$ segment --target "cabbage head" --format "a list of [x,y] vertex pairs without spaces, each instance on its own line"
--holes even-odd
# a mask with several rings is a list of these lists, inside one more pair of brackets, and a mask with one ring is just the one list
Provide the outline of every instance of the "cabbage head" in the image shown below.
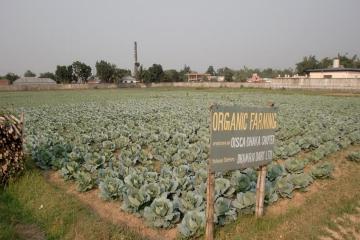
[[331,174],[334,168],[334,167],[331,163],[327,162],[322,162],[324,163],[319,163],[313,166],[311,171],[311,175],[315,178],[327,178],[331,177]]
[[215,223],[219,224],[220,225],[224,225],[232,221],[235,221],[237,216],[236,211],[236,210],[231,204],[231,200],[227,198],[219,197],[215,202],[214,206],[215,210]]
[[235,192],[244,192],[248,191],[251,187],[251,180],[249,176],[240,172],[240,171],[237,170],[232,173],[232,174],[230,182],[231,186],[237,191]]
[[160,197],[155,199],[154,200],[149,207],[145,207],[143,215],[148,225],[152,226],[153,227],[164,228],[168,228],[173,227],[175,223],[177,223],[180,219],[180,213],[176,211],[172,202],[168,199],[164,197]]
[[176,205],[181,212],[185,214],[187,212],[191,210],[203,210],[204,208],[204,200],[202,196],[193,191],[189,191],[187,192],[182,192],[181,197],[176,197],[175,200]]
[[194,210],[192,211],[188,211],[185,215],[178,227],[179,232],[186,238],[193,237],[199,237],[204,233],[205,223],[206,223],[205,218],[205,212],[203,211]]

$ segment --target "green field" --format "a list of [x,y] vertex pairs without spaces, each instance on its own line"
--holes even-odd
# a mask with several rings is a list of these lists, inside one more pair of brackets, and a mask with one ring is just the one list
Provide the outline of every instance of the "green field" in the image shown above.
[[[47,170],[57,171],[63,179],[75,184],[78,193],[99,190],[99,198],[117,203],[118,208],[113,211],[124,211],[142,219],[151,228],[170,229],[177,228],[182,236],[201,236],[204,221],[206,170],[209,151],[209,106],[214,103],[255,107],[262,107],[273,101],[278,109],[279,128],[276,133],[276,144],[274,160],[268,168],[265,201],[268,211],[263,219],[257,221],[253,216],[256,179],[256,170],[244,169],[216,175],[215,188],[216,239],[316,239],[330,234],[327,228],[337,231],[339,225],[331,220],[345,214],[356,214],[360,203],[359,164],[345,160],[348,153],[359,151],[360,135],[360,96],[333,96],[327,93],[242,89],[128,89],[122,90],[54,91],[32,92],[0,92],[0,108],[25,113],[26,150],[30,155],[28,169],[18,181],[10,184],[0,195],[0,239],[24,238],[18,225],[33,225],[39,236],[43,235],[50,239],[139,239],[139,234],[123,226],[116,226],[94,213],[92,208],[84,205],[73,195],[67,196],[63,189],[47,181],[43,174]],[[351,221],[343,224],[351,227]],[[349,233],[346,237],[356,236]],[[91,225],[93,231],[87,231]]]

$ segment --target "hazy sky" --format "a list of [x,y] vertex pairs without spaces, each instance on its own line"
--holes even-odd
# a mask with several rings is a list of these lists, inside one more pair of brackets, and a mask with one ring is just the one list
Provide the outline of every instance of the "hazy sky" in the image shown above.
[[160,63],[166,69],[172,68],[180,69],[187,63],[193,70],[204,71],[210,64],[216,68],[226,66],[237,69],[245,66],[262,68],[266,67],[281,68],[293,67],[303,56],[313,54],[319,57],[334,56],[338,53],[360,54],[360,0],[224,0],[220,1],[204,0],[105,0],[101,1],[89,0],[0,0],[0,75],[11,71],[22,75],[28,68],[37,73],[55,70],[56,65],[68,65],[77,60],[82,61],[94,67],[96,61],[103,59],[124,68],[133,68],[133,41],[138,40],[139,60],[146,68],[154,63]]

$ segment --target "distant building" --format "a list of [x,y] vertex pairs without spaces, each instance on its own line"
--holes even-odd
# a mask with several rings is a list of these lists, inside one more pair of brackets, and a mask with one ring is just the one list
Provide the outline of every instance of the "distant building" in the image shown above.
[[193,82],[210,81],[214,81],[223,82],[225,78],[223,77],[225,76],[212,76],[211,74],[203,73],[192,72],[187,74],[186,75],[188,79],[188,82]]
[[339,59],[334,59],[333,65],[331,68],[317,69],[310,69],[306,70],[307,73],[309,78],[360,78],[360,69],[358,68],[345,68],[341,66],[340,65]]
[[53,80],[49,78],[45,78],[31,77],[23,77],[18,79],[13,82],[13,85],[25,85],[48,84],[55,84],[57,83]]
[[0,85],[4,86],[5,85],[9,85],[10,84],[9,80],[5,79],[0,79]]
[[253,73],[251,78],[247,79],[247,83],[248,82],[256,83],[265,82],[257,73]]
[[138,83],[140,82],[133,77],[131,76],[126,76],[120,79],[122,80],[119,82],[124,83]]

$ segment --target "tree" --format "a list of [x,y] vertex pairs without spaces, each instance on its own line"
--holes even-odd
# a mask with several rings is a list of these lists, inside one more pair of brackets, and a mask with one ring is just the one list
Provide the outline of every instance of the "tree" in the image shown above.
[[40,73],[39,78],[49,78],[55,80],[56,78],[54,73],[48,72],[44,72],[46,73]]
[[86,64],[79,61],[74,61],[76,62],[73,62],[72,66],[74,74],[79,81],[80,79],[80,83],[86,83],[88,78],[91,76],[91,67],[87,65]]
[[339,59],[341,65],[346,68],[359,68],[360,66],[360,61],[356,54],[351,57],[348,57],[348,54],[343,54],[345,55],[338,54],[337,58]]
[[187,77],[186,74],[191,73],[191,69],[190,66],[184,65],[184,67],[181,71],[180,69],[179,76],[179,80],[185,82],[183,81],[187,81]]
[[171,70],[165,70],[164,72],[164,76],[162,80],[164,82],[179,82],[180,80],[180,76],[179,72],[174,69],[169,69]]
[[115,68],[115,70],[111,78],[111,82],[119,82],[123,77],[127,76],[131,76],[131,71],[127,69]]
[[216,74],[215,70],[213,66],[209,66],[206,72],[206,73],[212,75],[210,76],[215,76]]
[[96,75],[102,82],[109,83],[109,82],[113,81],[113,77],[116,72],[116,65],[114,64],[109,63],[103,60],[99,61],[101,62],[96,62],[95,66],[96,68]]
[[73,69],[71,65],[67,66],[62,66],[58,65],[55,72],[55,80],[59,83],[71,83],[73,79],[74,81],[75,79],[75,78],[73,74]]
[[146,83],[153,82],[160,82],[164,75],[164,73],[161,65],[159,64],[153,64],[147,71],[147,72],[144,76],[144,82],[148,82]]
[[234,71],[227,67],[223,67],[225,68],[221,68],[217,70],[217,75],[220,76],[224,76],[224,80],[227,81],[231,81],[229,82],[233,81]]
[[20,78],[19,76],[14,73],[8,73],[3,77],[8,80],[9,80],[10,84],[11,84],[16,80]]
[[28,70],[24,73],[24,77],[36,77],[36,74],[29,70]]
[[324,58],[320,61],[319,62],[317,67],[320,68],[327,68],[332,67],[333,61],[333,60],[327,57]]
[[315,56],[311,55],[307,57],[304,57],[302,61],[296,64],[296,72],[301,75],[305,74],[307,69],[315,69],[319,67],[319,63]]

